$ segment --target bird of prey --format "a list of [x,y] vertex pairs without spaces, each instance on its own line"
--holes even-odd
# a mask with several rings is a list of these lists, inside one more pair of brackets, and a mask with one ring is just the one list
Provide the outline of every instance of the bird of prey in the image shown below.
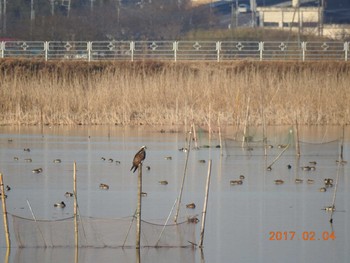
[[135,154],[130,171],[133,170],[134,173],[145,158],[146,156],[145,148],[146,149],[147,149],[146,146],[142,146],[140,150]]

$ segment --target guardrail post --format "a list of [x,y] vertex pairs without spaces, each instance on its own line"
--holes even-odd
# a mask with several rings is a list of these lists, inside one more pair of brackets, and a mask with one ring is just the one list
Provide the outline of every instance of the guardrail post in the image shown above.
[[264,60],[263,59],[263,54],[264,46],[264,42],[259,42],[259,47],[260,57],[260,61]]
[[177,57],[178,43],[177,41],[174,41],[173,44],[174,58],[175,63],[177,61]]
[[220,62],[220,55],[221,47],[221,43],[219,40],[217,43],[216,41],[216,45],[217,57],[217,62]]
[[302,53],[302,61],[304,62],[305,61],[305,57],[306,51],[307,42],[303,42],[301,43]]
[[344,45],[345,61],[348,61],[348,56],[349,46],[349,42],[345,42]]
[[48,61],[48,57],[49,43],[50,42],[46,41],[44,43],[44,49],[45,57],[45,61]]
[[130,44],[131,58],[132,63],[134,60],[134,53],[135,45],[134,41],[131,41]]
[[3,40],[0,44],[1,56],[1,58],[4,58],[4,52],[5,44]]
[[92,43],[93,42],[89,41],[87,43],[87,49],[88,55],[87,53],[88,57],[88,62],[91,62],[91,55],[92,47]]

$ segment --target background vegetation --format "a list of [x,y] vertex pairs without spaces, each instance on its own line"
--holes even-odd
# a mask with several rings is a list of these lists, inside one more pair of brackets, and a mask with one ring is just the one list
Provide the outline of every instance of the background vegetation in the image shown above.
[[192,121],[201,125],[216,122],[220,117],[220,122],[227,125],[233,125],[244,122],[249,108],[249,123],[259,125],[264,121],[267,125],[293,124],[297,115],[300,124],[350,124],[350,96],[348,91],[350,80],[350,64],[345,62],[254,62],[246,61],[224,62],[113,62],[48,62],[24,60],[6,60],[0,60],[0,104],[1,110],[0,125],[20,125],[105,124],[128,125],[168,125],[188,123]]

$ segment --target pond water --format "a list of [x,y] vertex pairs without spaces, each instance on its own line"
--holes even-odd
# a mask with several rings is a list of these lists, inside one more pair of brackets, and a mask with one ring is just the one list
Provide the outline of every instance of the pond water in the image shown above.
[[[220,142],[218,133],[212,134],[210,142],[206,131],[199,132],[198,143],[201,148],[190,150],[182,200],[181,212],[183,216],[197,214],[201,220],[208,169],[208,160],[212,160],[211,178],[203,249],[195,248],[143,248],[139,250],[132,248],[37,248],[18,248],[13,228],[12,215],[39,220],[59,220],[73,215],[73,200],[64,196],[65,191],[71,192],[73,187],[73,162],[77,163],[77,188],[80,214],[91,217],[116,218],[131,216],[135,212],[137,200],[137,173],[130,172],[132,157],[142,145],[147,145],[147,156],[143,166],[143,191],[148,193],[142,200],[142,218],[147,220],[167,218],[179,193],[185,166],[187,153],[179,150],[187,145],[185,132],[171,132],[166,128],[164,134],[158,128],[80,127],[30,127],[0,127],[0,171],[4,176],[4,185],[11,185],[11,190],[6,192],[12,248],[7,251],[2,216],[0,220],[0,259],[10,263],[36,262],[161,262],[350,262],[350,195],[349,164],[339,164],[341,144],[343,147],[343,157],[346,161],[350,154],[349,128],[329,127],[300,127],[299,140],[310,144],[300,143],[301,157],[296,159],[294,144],[285,149],[293,140],[288,127],[270,127],[267,134],[269,147],[266,156],[263,148],[252,142],[242,148],[240,143],[233,140],[237,134],[229,129],[223,131],[222,148],[216,147]],[[326,192],[321,192],[320,188],[325,187],[324,178],[333,178],[333,187],[326,187]],[[238,180],[241,174],[245,177],[241,185],[231,185],[230,180]],[[62,210],[52,205],[63,200],[67,206]],[[335,210],[333,215],[324,208],[331,206],[335,199]],[[109,184],[109,191],[99,189],[100,183]],[[198,243],[201,222],[196,225],[196,239]],[[196,203],[196,209],[185,209],[185,204]],[[33,174],[32,170],[42,168],[42,172]],[[163,180],[169,181],[167,185],[158,184]],[[283,184],[276,184],[274,180],[283,180]],[[305,166],[316,167],[307,171]],[[150,171],[144,168],[150,165]],[[345,134],[343,145],[341,140]]]

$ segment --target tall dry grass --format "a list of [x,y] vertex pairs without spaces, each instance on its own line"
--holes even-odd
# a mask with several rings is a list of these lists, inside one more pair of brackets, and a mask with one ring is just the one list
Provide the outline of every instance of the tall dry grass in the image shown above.
[[258,125],[262,123],[263,116],[267,125],[293,124],[297,115],[300,124],[349,124],[350,120],[349,92],[350,80],[350,64],[339,62],[250,62],[246,61],[217,63],[213,62],[114,62],[49,62],[22,60],[0,60],[0,104],[1,110],[0,125],[31,125],[46,124],[55,125],[68,124],[167,125],[181,124],[192,121],[200,125],[215,122],[220,118],[220,123],[228,125],[242,123],[245,119],[247,108],[249,108],[249,123]]

